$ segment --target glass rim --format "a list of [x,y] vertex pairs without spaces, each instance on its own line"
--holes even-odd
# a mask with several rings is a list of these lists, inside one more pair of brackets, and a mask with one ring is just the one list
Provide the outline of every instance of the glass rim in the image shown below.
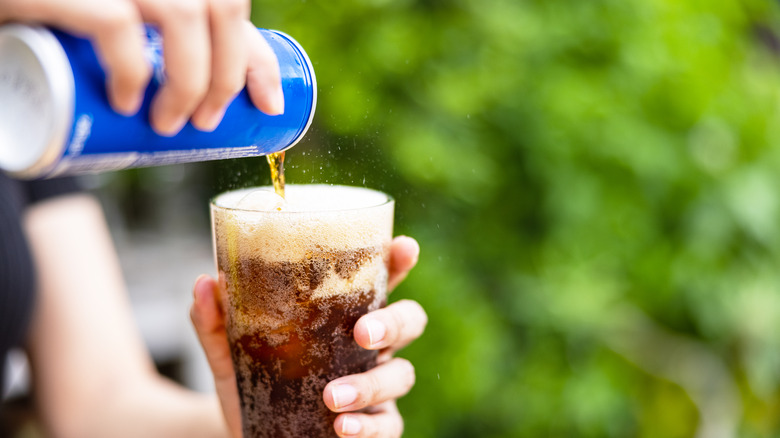
[[217,204],[217,200],[225,195],[237,192],[264,189],[274,189],[272,185],[253,186],[238,189],[226,190],[212,197],[209,201],[210,207],[226,211],[237,212],[251,214],[264,214],[271,213],[276,215],[281,214],[287,215],[310,214],[315,213],[320,214],[367,210],[384,206],[394,203],[395,199],[386,192],[365,187],[344,185],[340,184],[287,184],[286,187],[304,187],[309,186],[338,187],[368,191],[383,195],[383,200],[379,202],[357,207],[334,209],[294,210],[260,210],[226,206]]

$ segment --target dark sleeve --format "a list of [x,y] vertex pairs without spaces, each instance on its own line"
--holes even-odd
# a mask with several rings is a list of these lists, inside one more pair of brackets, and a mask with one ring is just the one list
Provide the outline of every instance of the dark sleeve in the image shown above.
[[80,192],[79,186],[75,178],[61,178],[32,181],[15,181],[0,172],[0,395],[3,390],[3,378],[6,353],[12,348],[22,345],[32,316],[35,299],[35,271],[31,254],[22,228],[22,218],[25,206],[57,196]]
[[[17,181],[11,179],[0,173],[0,373],[4,367],[6,354],[10,349],[23,343],[33,310],[35,295],[35,280],[32,259],[22,227],[21,219],[26,201],[25,187]],[[0,392],[3,388],[2,374],[0,374]]]
[[27,202],[31,204],[45,200],[50,198],[67,194],[76,193],[82,190],[75,178],[71,177],[62,177],[58,178],[27,181],[21,183],[25,186]]

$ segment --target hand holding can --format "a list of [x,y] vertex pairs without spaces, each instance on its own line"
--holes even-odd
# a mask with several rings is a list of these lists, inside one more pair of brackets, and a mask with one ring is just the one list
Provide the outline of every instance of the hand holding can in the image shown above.
[[110,107],[103,83],[106,77],[91,43],[87,40],[59,31],[17,24],[0,25],[0,97],[4,104],[0,109],[0,169],[22,178],[50,177],[65,174],[90,173],[127,168],[263,155],[285,150],[298,142],[310,125],[316,105],[316,81],[308,56],[296,41],[281,32],[254,29],[254,33],[270,45],[281,65],[286,109],[283,115],[269,116],[256,108],[250,90],[244,89],[230,103],[219,126],[211,132],[201,131],[189,123],[175,136],[163,136],[154,131],[149,120],[159,95],[168,85],[163,58],[163,38],[153,27],[146,27],[146,57],[156,73],[146,90],[140,112],[132,116],[121,116]]
[[257,107],[269,115],[282,114],[284,106],[279,71],[273,51],[254,31],[254,26],[249,22],[250,0],[215,1],[211,0],[70,0],[0,0],[0,23],[14,21],[51,26],[91,40],[106,72],[106,88],[111,105],[121,114],[132,115],[140,109],[153,70],[145,60],[145,38],[139,30],[143,23],[153,23],[159,28],[164,40],[168,82],[158,93],[152,106],[152,124],[158,133],[168,135],[177,133],[192,116],[193,126],[208,131],[215,128],[229,102],[247,85]]
[[264,155],[290,148],[303,136],[311,123],[316,105],[316,80],[308,56],[295,40],[279,32],[255,29],[247,19],[247,1],[99,0],[0,0],[0,24],[12,20],[44,24],[50,27],[6,23],[0,29],[0,169],[20,178],[36,178],[167,164]]

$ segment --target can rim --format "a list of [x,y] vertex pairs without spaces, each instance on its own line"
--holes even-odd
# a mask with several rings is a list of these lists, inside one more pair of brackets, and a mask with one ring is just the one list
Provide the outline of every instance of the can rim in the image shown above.
[[307,78],[311,81],[312,97],[310,111],[305,126],[298,133],[293,141],[288,146],[276,152],[281,152],[291,148],[297,144],[305,135],[312,124],[316,108],[317,100],[317,84],[316,77],[312,63],[306,52],[300,44],[296,40],[286,33],[276,30],[268,29],[268,31],[278,35],[287,40],[293,47],[298,54],[302,59],[306,66],[305,70]]
[[12,177],[33,178],[43,175],[64,153],[74,108],[75,85],[72,70],[66,53],[54,34],[49,30],[41,26],[35,26],[13,23],[0,27],[0,45],[6,40],[15,40],[23,44],[32,52],[34,59],[39,65],[45,78],[47,90],[47,104],[51,106],[52,112],[47,138],[39,144],[29,144],[23,146],[36,150],[29,160],[16,163],[11,167],[5,169]]

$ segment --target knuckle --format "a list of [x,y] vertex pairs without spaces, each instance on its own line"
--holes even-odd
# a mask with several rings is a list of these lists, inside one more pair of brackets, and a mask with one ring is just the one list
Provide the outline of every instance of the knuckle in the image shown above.
[[193,105],[202,99],[206,95],[208,84],[204,79],[194,75],[185,75],[171,79],[166,85],[170,90],[171,94],[174,95],[178,102],[183,106]]
[[205,0],[168,0],[164,1],[149,2],[154,11],[153,13],[157,19],[164,23],[174,20],[184,22],[201,19],[206,16],[207,10],[207,5]]
[[366,406],[372,404],[379,399],[382,393],[382,383],[376,373],[367,373],[364,378],[363,386],[365,397],[361,401],[361,405]]
[[250,8],[250,2],[246,0],[210,0],[209,7],[210,13],[223,18],[243,18],[248,15]]
[[103,29],[110,30],[119,27],[123,27],[135,24],[137,12],[131,4],[123,2],[116,2],[109,8],[105,8],[101,13],[102,16],[100,21],[103,23]]
[[406,318],[403,311],[399,311],[401,307],[393,307],[389,313],[391,320],[389,325],[388,323],[389,338],[391,344],[401,340],[404,332],[407,328]]
[[94,33],[99,37],[109,38],[121,35],[129,29],[139,25],[140,19],[138,11],[130,4],[123,2],[116,2],[112,7],[103,9],[91,25],[94,25]]
[[240,92],[243,84],[240,78],[231,78],[225,77],[220,79],[215,78],[212,83],[208,92],[211,100],[221,103],[227,102]]
[[175,1],[169,1],[167,5],[167,10],[166,12],[184,21],[194,20],[205,16],[207,11],[207,4],[202,0],[177,0]]

